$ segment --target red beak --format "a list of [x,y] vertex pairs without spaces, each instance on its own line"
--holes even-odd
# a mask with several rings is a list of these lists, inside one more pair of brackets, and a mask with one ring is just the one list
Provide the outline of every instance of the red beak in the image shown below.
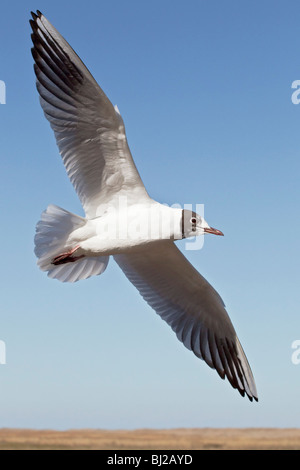
[[224,235],[221,231],[211,227],[207,227],[209,228],[204,228],[204,232],[207,233],[209,233],[217,235],[224,236]]

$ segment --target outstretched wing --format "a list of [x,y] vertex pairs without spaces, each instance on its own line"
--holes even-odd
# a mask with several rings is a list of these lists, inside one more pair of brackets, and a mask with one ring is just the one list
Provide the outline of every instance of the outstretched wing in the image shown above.
[[215,290],[198,272],[188,261],[174,243],[168,241],[159,243],[150,250],[132,254],[123,254],[114,256],[116,261],[129,279],[148,303],[171,327],[181,342],[197,356],[202,359],[211,367],[217,370],[222,379],[227,377],[232,386],[238,390],[243,397],[246,393],[250,400],[257,399],[257,392],[253,376],[246,357],[220,296]]
[[32,37],[33,45],[32,52],[35,63],[34,67],[37,79],[37,88],[40,95],[40,101],[46,117],[51,125],[68,175],[79,197],[88,218],[93,218],[101,214],[106,204],[111,204],[118,195],[127,195],[128,201],[149,198],[131,156],[126,137],[124,123],[118,111],[109,100],[80,59],[65,40],[41,13],[37,12],[30,21],[33,32]]

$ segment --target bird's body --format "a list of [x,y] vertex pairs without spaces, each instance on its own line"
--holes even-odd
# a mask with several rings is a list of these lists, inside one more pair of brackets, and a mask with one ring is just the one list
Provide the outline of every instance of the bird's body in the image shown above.
[[169,207],[153,200],[147,193],[133,160],[127,142],[124,123],[117,107],[114,107],[72,48],[41,13],[37,12],[31,21],[35,70],[40,101],[46,117],[51,125],[68,175],[81,201],[86,217],[80,217],[51,204],[43,213],[36,229],[35,248],[39,267],[51,277],[64,282],[73,282],[103,273],[111,255],[147,302],[171,327],[181,342],[196,355],[217,371],[222,378],[227,377],[233,387],[238,389],[241,395],[257,400],[256,388],[250,367],[220,296],[187,260],[175,244],[176,240],[211,233],[217,235],[224,235],[220,231],[210,227],[202,217],[192,211]]
[[[40,222],[37,229],[36,243],[38,240],[40,231],[45,234],[45,227],[49,228],[50,224],[61,232],[63,224],[70,223],[63,232],[63,239],[53,231],[51,235],[56,242],[60,239],[61,243],[60,249],[55,243],[55,251],[49,250],[49,240],[46,241],[46,256],[41,256],[39,262],[40,267],[44,270],[50,271],[55,270],[55,265],[62,264],[68,257],[68,261],[91,257],[136,253],[140,252],[152,246],[156,246],[162,242],[171,243],[184,237],[182,230],[182,209],[172,208],[149,199],[146,204],[137,203],[128,205],[125,198],[120,197],[120,204],[108,206],[101,216],[91,219],[79,217],[50,204],[43,216],[45,220]],[[59,214],[63,215],[64,221],[60,220]],[[61,254],[56,253],[61,250]]]

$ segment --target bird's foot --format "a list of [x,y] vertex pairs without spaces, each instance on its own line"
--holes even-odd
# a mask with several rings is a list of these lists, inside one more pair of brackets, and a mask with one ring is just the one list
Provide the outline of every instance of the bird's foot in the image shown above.
[[71,256],[80,248],[80,244],[76,246],[71,250],[67,252],[63,253],[59,255],[54,258],[53,259],[51,263],[54,265],[58,265],[63,264],[70,262],[74,262],[84,257],[84,255],[78,256]]

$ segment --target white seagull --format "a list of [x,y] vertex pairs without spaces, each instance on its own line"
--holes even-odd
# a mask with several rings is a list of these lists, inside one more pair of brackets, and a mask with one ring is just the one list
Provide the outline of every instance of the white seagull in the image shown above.
[[[68,175],[81,201],[86,217],[80,217],[53,205],[48,206],[37,225],[35,239],[35,253],[38,259],[38,266],[50,276],[64,282],[73,282],[103,273],[111,254],[129,280],[133,283],[148,304],[168,323],[182,343],[196,355],[217,371],[222,379],[226,377],[234,388],[251,400],[257,400],[256,386],[249,364],[221,298],[211,285],[194,268],[175,245],[174,240],[210,233],[223,236],[221,231],[211,228],[201,216],[191,211],[167,207],[150,198],[136,168],[127,143],[124,124],[118,108],[114,107],[75,52],[41,12],[37,11],[30,21],[32,32],[34,66],[41,106],[52,128]],[[130,224],[137,228],[129,233]],[[119,236],[122,229],[126,236]],[[149,217],[153,223],[148,227]]]

